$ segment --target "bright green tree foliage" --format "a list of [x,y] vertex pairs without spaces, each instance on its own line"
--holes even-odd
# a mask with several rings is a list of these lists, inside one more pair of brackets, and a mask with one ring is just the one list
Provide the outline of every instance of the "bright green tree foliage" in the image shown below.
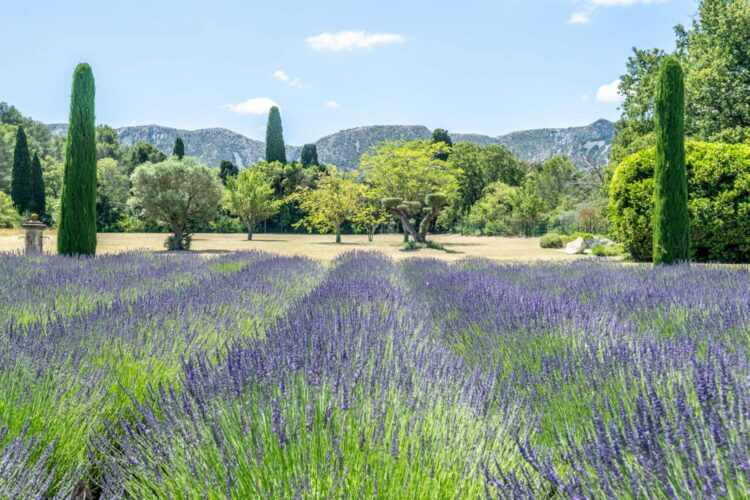
[[14,205],[13,201],[10,196],[3,192],[0,192],[0,228],[14,228],[22,222],[21,217]]
[[225,206],[231,212],[238,216],[247,229],[247,239],[252,241],[253,231],[256,225],[275,215],[278,211],[283,202],[274,198],[274,191],[271,180],[261,169],[248,168],[236,175],[228,177],[226,184]]
[[287,162],[283,135],[283,131],[280,113],[278,107],[272,106],[269,112],[266,134],[266,161],[270,163],[276,161],[283,163]]
[[295,227],[303,226],[310,232],[316,230],[325,233],[332,231],[336,236],[336,243],[341,243],[341,227],[344,222],[353,220],[358,213],[366,187],[362,184],[357,182],[357,172],[341,173],[333,166],[329,166],[328,175],[324,175],[318,182],[317,188],[301,187],[290,196],[290,200],[298,202],[301,208],[307,215],[297,223]]
[[33,204],[32,195],[31,160],[26,135],[23,128],[19,126],[16,132],[16,140],[13,160],[11,190],[11,197],[20,214],[30,210]]
[[64,182],[61,203],[61,213],[58,234],[58,253],[65,255],[94,255],[96,250],[96,151],[95,114],[95,85],[92,70],[88,64],[83,63],[78,65],[74,73],[65,161]]
[[654,187],[655,195],[653,253],[653,264],[668,264],[687,260],[689,256],[689,240],[688,189],[685,163],[684,100],[684,78],[681,66],[675,58],[668,58],[662,65],[655,98],[656,152],[654,171]]

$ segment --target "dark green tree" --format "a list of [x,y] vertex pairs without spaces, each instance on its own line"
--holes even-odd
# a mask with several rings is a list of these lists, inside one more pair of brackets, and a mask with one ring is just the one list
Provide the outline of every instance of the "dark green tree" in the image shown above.
[[94,255],[96,250],[96,185],[97,181],[96,162],[95,105],[95,85],[92,70],[88,64],[82,63],[76,67],[73,78],[69,124],[65,157],[64,180],[61,202],[61,211],[57,242],[58,252],[62,255]]
[[146,162],[159,163],[166,160],[167,156],[161,151],[152,145],[142,141],[138,141],[137,143],[128,149],[124,157],[124,161],[128,167],[128,174],[132,173],[136,167]]
[[272,106],[269,112],[266,134],[266,161],[270,163],[276,161],[283,163],[287,162],[285,150],[285,146],[283,136],[283,131],[280,113],[278,106]]
[[318,166],[319,164],[318,156],[317,152],[317,148],[315,144],[305,144],[302,149],[301,154],[301,161],[303,168],[307,168],[311,166]]
[[46,203],[45,186],[43,176],[43,172],[40,160],[37,154],[35,152],[31,166],[31,203],[29,209],[38,214],[44,214],[46,211]]
[[685,164],[685,99],[684,76],[681,65],[675,57],[668,57],[662,64],[656,89],[655,105],[656,156],[654,172],[655,204],[654,217],[653,260],[654,264],[669,264],[687,260],[689,256],[689,221],[687,176]]
[[177,137],[175,141],[175,143],[173,151],[173,156],[176,156],[179,160],[183,159],[185,153],[185,149],[183,140],[181,137]]
[[16,141],[13,160],[11,190],[11,197],[20,214],[31,209],[32,197],[31,162],[26,134],[22,126],[18,126],[16,133]]
[[104,158],[111,158],[118,161],[122,158],[122,151],[121,146],[117,132],[112,128],[106,125],[98,125],[96,129],[97,155],[97,160]]
[[238,175],[240,169],[230,161],[226,160],[222,160],[219,169],[219,173],[222,184],[226,186],[228,178]]
[[[434,143],[438,143],[443,142],[447,147],[452,147],[453,143],[451,138],[447,130],[438,128],[433,131],[431,142]],[[445,151],[437,154],[437,158],[443,161],[447,160],[449,156],[449,152]]]

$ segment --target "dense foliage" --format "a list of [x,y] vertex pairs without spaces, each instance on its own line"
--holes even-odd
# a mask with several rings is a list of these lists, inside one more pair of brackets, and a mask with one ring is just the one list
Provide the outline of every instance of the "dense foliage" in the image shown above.
[[21,213],[30,211],[33,204],[32,165],[26,135],[23,128],[19,126],[17,129],[13,160],[11,191],[11,196],[14,203],[17,208]]
[[[678,58],[685,72],[686,114],[686,134],[697,139],[727,142],[742,142],[747,140],[750,121],[750,49],[750,3],[745,0],[701,0],[696,16],[691,27],[676,26],[676,49],[673,55]],[[655,144],[654,127],[654,100],[660,65],[670,55],[659,49],[645,50],[635,49],[628,61],[626,74],[621,77],[620,90],[625,99],[622,106],[623,112],[613,146],[612,159],[615,164],[629,154]]]
[[184,159],[185,153],[185,148],[183,140],[181,137],[177,137],[174,145],[173,152],[173,156],[176,156],[180,160]]
[[225,201],[226,208],[239,217],[247,229],[247,239],[252,240],[253,233],[255,226],[273,216],[278,212],[282,202],[274,199],[274,192],[271,180],[264,171],[257,169],[246,169],[236,175],[229,177],[226,182]]
[[594,263],[510,265],[470,259],[452,265],[422,258],[398,264],[375,254],[348,254],[326,268],[310,260],[249,253],[206,260],[194,255],[120,255],[81,260],[0,255],[0,427],[1,497],[13,490],[21,498],[97,490],[102,498],[185,497],[479,498],[618,498],[637,493],[644,498],[742,497],[750,481],[748,463],[750,394],[747,390],[750,313],[750,275],[746,270],[692,266],[644,267]]
[[[700,261],[750,262],[750,145],[734,145],[688,141],[686,145],[686,162],[688,185],[688,203],[690,222],[690,258]],[[654,182],[655,148],[650,148],[625,158],[615,170],[610,187],[610,212],[613,235],[617,241],[622,242],[633,257],[639,260],[652,260],[652,223],[654,207]]]
[[287,159],[283,135],[283,130],[279,108],[276,106],[271,106],[269,113],[266,132],[266,151],[265,160],[270,163],[275,162],[286,163]]
[[201,164],[191,157],[186,157],[181,160],[175,156],[156,164],[146,163],[137,167],[131,177],[132,197],[129,201],[131,207],[153,222],[169,228],[172,232],[172,236],[167,243],[167,248],[171,250],[184,250],[190,247],[191,233],[197,225],[207,223],[215,217],[222,198],[222,186],[216,172]]
[[31,163],[31,173],[30,177],[31,191],[31,202],[29,208],[30,211],[40,215],[46,213],[46,194],[42,168],[38,153],[35,152]]
[[300,161],[303,168],[307,168],[313,166],[318,166],[319,162],[316,144],[305,144],[302,149],[301,154]]
[[661,67],[657,89],[655,107],[655,120],[656,140],[654,174],[654,185],[653,260],[654,264],[668,264],[687,260],[689,255],[689,228],[687,176],[685,166],[684,87],[683,72],[678,61],[673,58],[667,58]]
[[65,153],[64,179],[61,197],[59,225],[57,243],[58,254],[66,255],[94,255],[96,248],[96,148],[95,123],[95,87],[93,74],[89,65],[82,63],[76,67],[73,78],[68,134]]

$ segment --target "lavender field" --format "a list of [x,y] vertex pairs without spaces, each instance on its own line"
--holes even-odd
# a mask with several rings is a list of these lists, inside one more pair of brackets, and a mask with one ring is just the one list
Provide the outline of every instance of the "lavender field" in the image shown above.
[[750,495],[750,271],[738,268],[702,266],[649,267],[584,260],[562,264],[503,264],[471,258],[452,264],[430,259],[395,261],[374,253],[348,253],[327,266],[312,260],[252,252],[206,259],[191,255],[126,254],[85,259],[0,255],[0,498],[481,498],[744,498]]

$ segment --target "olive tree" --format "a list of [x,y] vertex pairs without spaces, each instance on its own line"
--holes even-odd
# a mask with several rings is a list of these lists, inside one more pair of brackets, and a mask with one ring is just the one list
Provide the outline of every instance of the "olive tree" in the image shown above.
[[[360,172],[365,181],[382,202],[382,206],[400,221],[404,229],[416,242],[425,243],[431,225],[446,206],[447,202],[456,192],[461,171],[454,163],[442,160],[440,154],[446,152],[447,147],[443,142],[431,143],[427,141],[398,142],[386,141],[362,157],[360,164]],[[419,219],[418,227],[413,223],[411,219]]]
[[173,234],[167,241],[167,249],[172,250],[187,250],[190,245],[190,228],[196,224],[207,223],[216,216],[222,197],[222,186],[216,172],[191,157],[185,157],[181,160],[174,156],[160,163],[145,163],[137,167],[131,177],[132,196],[129,200],[129,205],[148,219],[156,223],[170,228]]

